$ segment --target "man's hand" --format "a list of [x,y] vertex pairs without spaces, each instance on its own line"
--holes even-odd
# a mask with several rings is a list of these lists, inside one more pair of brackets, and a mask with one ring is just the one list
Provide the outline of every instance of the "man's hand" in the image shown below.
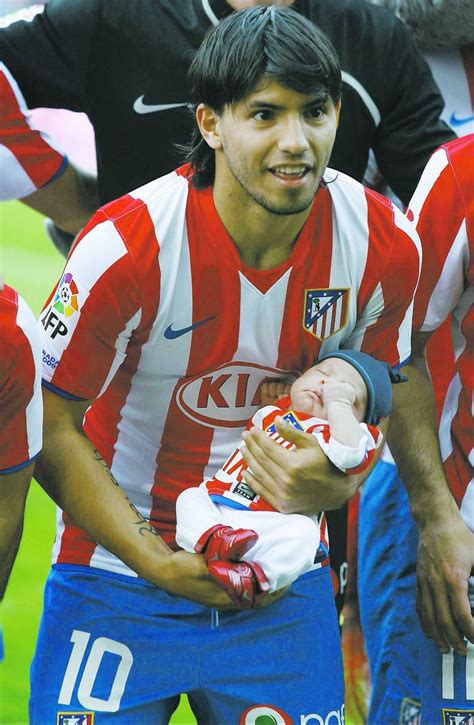
[[474,619],[471,612],[468,596],[468,578],[474,574],[474,534],[469,530],[456,510],[449,518],[420,530],[417,570],[417,585],[416,600],[418,616],[425,634],[435,642],[441,652],[448,653],[450,645],[460,654],[466,654],[467,649],[464,637],[474,643]]
[[244,477],[248,485],[279,511],[283,513],[297,513],[313,514],[323,510],[338,509],[354,494],[358,484],[358,478],[344,474],[331,464],[313,436],[295,429],[277,416],[275,422],[278,433],[284,438],[294,444],[294,449],[285,449],[274,441],[264,432],[254,427],[243,433],[244,444],[242,451],[244,458],[250,469]]
[[[223,611],[236,609],[225,592],[212,578],[202,556],[183,551],[179,551],[159,560],[157,576],[151,576],[147,574],[147,578],[158,586],[175,595],[183,597],[207,606]],[[266,607],[285,593],[286,589],[282,589],[277,592],[267,595],[260,600],[256,608]]]

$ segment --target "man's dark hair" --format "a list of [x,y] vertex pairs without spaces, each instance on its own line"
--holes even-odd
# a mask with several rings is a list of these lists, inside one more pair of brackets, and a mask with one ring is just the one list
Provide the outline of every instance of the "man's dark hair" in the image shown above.
[[[274,6],[270,7],[255,7],[233,13],[207,33],[190,67],[189,76],[191,92],[191,102],[194,109],[202,102],[221,114],[226,105],[237,103],[253,91],[263,78],[276,81],[281,85],[302,94],[313,94],[338,102],[341,92],[341,72],[337,54],[327,37],[313,23],[290,8]],[[198,189],[213,184],[215,170],[215,153],[202,137],[196,122],[191,141],[184,151],[193,171],[192,182]]]

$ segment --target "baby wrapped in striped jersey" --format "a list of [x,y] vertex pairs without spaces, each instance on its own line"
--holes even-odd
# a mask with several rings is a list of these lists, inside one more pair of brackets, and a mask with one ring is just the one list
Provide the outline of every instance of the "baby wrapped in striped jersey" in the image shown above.
[[[187,551],[203,554],[210,573],[224,588],[237,608],[249,609],[265,594],[287,586],[303,573],[328,564],[328,548],[324,513],[311,516],[300,514],[281,514],[252,490],[245,480],[247,468],[240,449],[236,449],[212,478],[182,492],[177,500],[177,525],[176,542]],[[332,463],[347,474],[359,474],[369,466],[384,437],[375,426],[390,413],[392,401],[391,383],[404,379],[387,364],[356,350],[337,350],[322,357],[292,384],[289,393],[274,403],[259,409],[252,418],[249,426],[258,426],[283,447],[291,448],[292,444],[279,435],[275,427],[275,418],[281,416],[288,424],[313,435]]]

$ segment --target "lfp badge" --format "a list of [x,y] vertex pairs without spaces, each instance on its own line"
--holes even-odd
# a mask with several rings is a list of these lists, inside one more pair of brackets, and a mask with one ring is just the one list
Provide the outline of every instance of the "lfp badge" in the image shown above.
[[306,290],[305,295],[303,327],[308,332],[313,335],[318,339],[322,341],[336,333],[346,325],[348,305],[350,294],[350,289],[346,288],[342,289],[328,289]]
[[79,291],[71,273],[65,273],[62,277],[57,289],[52,305],[55,309],[66,317],[70,316],[79,309],[78,300],[78,293]]

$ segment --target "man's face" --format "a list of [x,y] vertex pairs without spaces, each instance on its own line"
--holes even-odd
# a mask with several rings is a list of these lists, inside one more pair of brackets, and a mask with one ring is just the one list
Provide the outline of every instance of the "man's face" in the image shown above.
[[224,184],[228,199],[242,200],[247,203],[251,200],[271,213],[281,215],[292,215],[302,212],[311,205],[329,159],[335,137],[339,108],[328,98],[302,94],[284,87],[273,81],[266,81],[258,86],[251,94],[233,106],[226,106],[216,125],[219,141],[216,151],[216,172],[215,185]]

